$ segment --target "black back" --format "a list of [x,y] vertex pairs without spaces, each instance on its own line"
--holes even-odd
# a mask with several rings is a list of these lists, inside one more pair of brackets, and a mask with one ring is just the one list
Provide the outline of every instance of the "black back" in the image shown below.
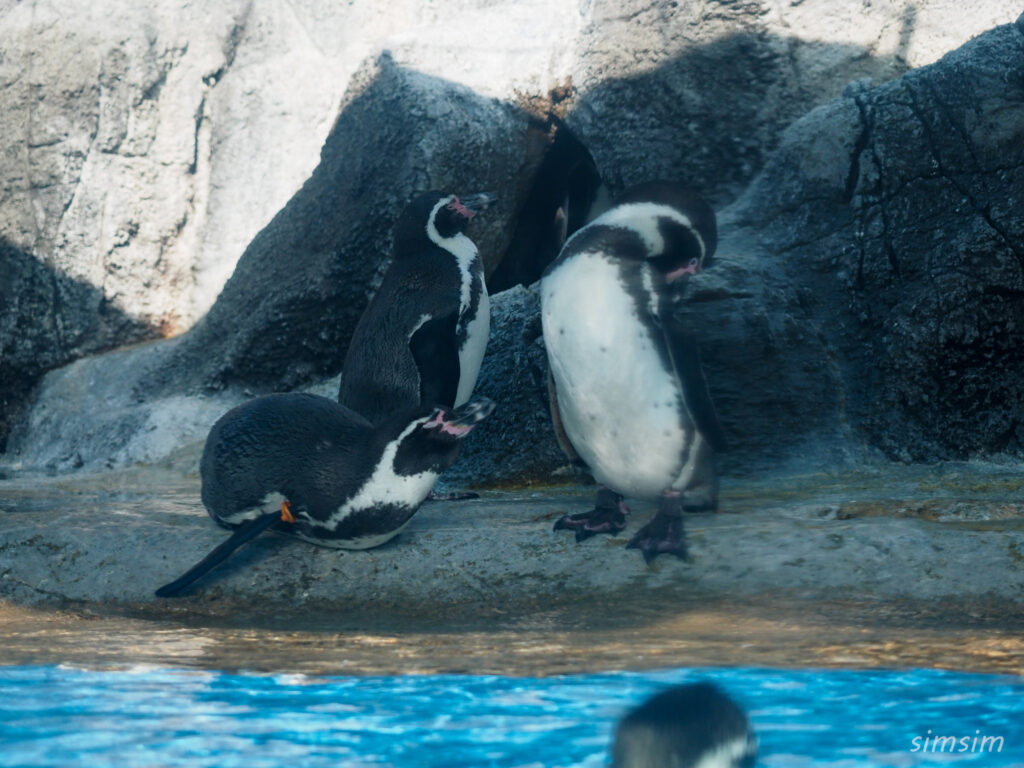
[[[460,307],[461,277],[453,256],[430,240],[426,233],[428,217],[436,203],[446,196],[438,192],[429,192],[418,196],[409,204],[396,224],[392,262],[379,288],[361,318],[352,336],[344,364],[338,399],[341,404],[361,414],[374,424],[423,403],[453,405],[460,375],[456,329]],[[448,237],[464,229],[466,220],[443,207],[436,222],[440,235]]]
[[215,423],[208,436],[200,466],[202,481],[202,501],[215,519],[226,518],[261,504],[270,492],[280,493],[295,505],[312,508],[324,506],[336,508],[338,499],[345,498],[369,477],[380,454],[377,431],[366,419],[328,399],[314,395],[294,393],[270,395],[251,400],[231,410]]

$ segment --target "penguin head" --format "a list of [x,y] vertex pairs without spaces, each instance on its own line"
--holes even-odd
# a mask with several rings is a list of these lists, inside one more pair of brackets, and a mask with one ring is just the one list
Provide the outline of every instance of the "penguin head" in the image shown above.
[[461,442],[477,424],[487,417],[494,410],[495,402],[485,397],[477,397],[456,408],[437,406],[409,421],[402,433],[394,461],[394,469],[398,474],[410,475],[428,471],[440,472],[448,468],[457,458]]
[[713,209],[698,193],[682,184],[664,181],[654,181],[637,185],[626,190],[615,202],[612,208],[598,219],[601,223],[612,223],[635,231],[644,242],[646,259],[667,282],[672,283],[686,276],[698,273],[709,265],[717,244],[717,224]]
[[646,768],[716,766],[723,768],[754,768],[757,752],[757,741],[744,711],[717,686],[708,682],[676,686],[657,694],[629,713],[618,724],[612,749],[612,768]]
[[477,193],[466,195],[447,194],[437,191],[428,191],[413,198],[406,207],[396,223],[394,238],[394,253],[395,257],[414,256],[430,244],[444,247],[444,241],[463,233],[471,220],[496,202],[497,197],[490,193]]

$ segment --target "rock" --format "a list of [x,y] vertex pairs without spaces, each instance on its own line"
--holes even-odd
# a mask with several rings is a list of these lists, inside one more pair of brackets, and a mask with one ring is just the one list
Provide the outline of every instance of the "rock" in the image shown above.
[[652,178],[681,178],[705,191],[718,206],[731,202],[761,168],[777,146],[783,129],[815,107],[838,97],[848,82],[861,77],[884,83],[913,68],[929,64],[974,35],[1015,18],[1021,10],[1010,3],[993,2],[977,7],[978,16],[935,4],[907,2],[863,4],[810,0],[789,3],[749,2],[663,2],[659,0],[629,0],[615,4],[590,3],[577,38],[571,76],[577,96],[566,113],[566,122],[591,152],[613,191]]
[[33,257],[0,238],[0,451],[5,450],[11,424],[19,417],[32,389],[43,373],[84,354],[148,335],[147,328],[121,312],[104,300],[101,292],[89,283],[75,280],[58,271],[45,266]]
[[[351,334],[366,303],[376,275],[387,262],[393,222],[412,193],[425,188],[495,191],[500,199],[511,199],[516,179],[504,176],[503,168],[530,163],[537,150],[529,116],[513,106],[480,97],[464,87],[400,68],[386,55],[370,63],[356,76],[337,122],[324,146],[320,166],[290,202],[252,242],[216,303],[198,325],[181,337],[119,352],[110,366],[103,358],[51,373],[40,387],[32,409],[12,441],[6,460],[13,467],[29,470],[116,465],[158,459],[157,446],[172,450],[175,437],[191,441],[217,417],[209,403],[224,404],[211,395],[224,392],[223,402],[237,402],[244,392],[299,389],[338,372]],[[471,233],[484,255],[503,251],[515,206],[500,203],[475,223]],[[142,451],[133,431],[156,423],[165,437],[146,440]],[[96,379],[90,386],[109,394],[93,397],[80,381]],[[180,431],[163,429],[175,426],[174,412],[190,426]],[[73,450],[62,444],[76,434]],[[167,416],[153,416],[151,406]]]
[[[995,0],[971,10],[969,22],[949,23],[948,10],[903,3],[863,13],[812,0],[782,9],[756,2],[721,5],[632,0],[622,9],[590,5],[558,10],[460,1],[450,8],[417,10],[420,27],[391,27],[390,16],[355,5],[337,16],[310,7],[291,15],[261,4],[226,7],[196,35],[173,32],[176,6],[171,0],[153,11],[118,5],[111,16],[89,16],[66,47],[72,57],[80,39],[93,53],[82,76],[39,112],[44,93],[17,84],[46,78],[11,56],[0,62],[0,98],[45,119],[27,139],[22,119],[10,133],[1,221],[15,251],[48,266],[38,275],[63,274],[98,292],[83,291],[79,310],[53,309],[54,328],[77,322],[73,348],[41,335],[36,347],[63,351],[17,370],[31,374],[4,393],[8,421],[38,372],[119,341],[177,331],[219,288],[219,277],[203,283],[201,300],[193,275],[226,274],[225,262],[208,256],[258,231],[209,313],[176,343],[162,343],[120,383],[134,401],[178,403],[181,396],[299,388],[337,374],[352,328],[383,265],[391,219],[409,193],[427,186],[497,189],[504,203],[473,231],[492,273],[505,252],[525,259],[550,226],[521,226],[520,218],[555,214],[524,205],[535,179],[546,184],[542,158],[560,119],[575,136],[574,153],[588,150],[612,189],[647,176],[686,175],[721,205],[723,228],[720,276],[695,282],[694,321],[708,328],[703,345],[709,376],[736,450],[726,461],[739,468],[810,454],[825,464],[859,454],[865,441],[903,459],[1018,449],[1014,385],[984,389],[989,372],[1010,381],[1016,358],[1006,347],[1016,325],[1017,277],[1001,248],[1017,248],[1013,218],[1018,31],[1009,26],[989,32],[947,59],[880,86],[860,81],[831,103],[851,76],[883,82],[994,20],[1012,18],[1009,4]],[[348,72],[357,69],[332,36],[346,21],[365,22],[370,47],[388,45],[395,54],[372,57],[352,75],[315,170],[266,227],[260,217],[278,208],[284,187],[309,173],[276,175],[263,164],[283,155],[276,141],[308,147],[331,91],[318,92],[303,120],[309,133],[233,131],[230,116],[276,113],[248,100],[264,54],[287,56],[292,39],[309,33],[324,56],[293,63],[303,71]],[[979,309],[947,309],[910,264],[907,280],[886,278],[885,267],[933,233],[940,218],[947,229],[937,241],[971,248],[975,262],[995,258],[994,281],[956,289]],[[44,20],[58,41],[61,21],[38,3],[3,11],[19,41]],[[73,421],[79,405],[35,399],[35,406]],[[17,450],[38,456],[70,453],[30,446],[31,430],[21,429]],[[722,208],[758,171],[774,146],[781,147],[737,205]],[[542,262],[506,271],[507,284],[537,277]],[[119,310],[126,318],[93,322],[90,306]],[[108,460],[110,446],[80,455],[84,466]],[[784,124],[818,103],[820,107],[780,138]],[[102,34],[112,26],[125,32],[124,50]],[[970,379],[958,395],[941,377],[954,381],[963,369]],[[452,35],[473,28],[472,45],[459,48]],[[964,199],[970,217],[944,216]],[[879,288],[870,302],[856,279]],[[291,105],[279,87],[268,104]],[[933,418],[941,407],[968,415]],[[932,184],[937,196],[911,194]],[[266,198],[254,190],[269,178]]]
[[485,486],[520,486],[535,483],[550,483],[553,475],[572,476],[568,460],[557,444],[551,425],[547,393],[547,361],[540,323],[540,297],[537,285],[529,287],[517,286],[492,297],[491,335],[475,393],[488,397],[498,404],[493,414],[467,438],[457,463],[444,474],[443,480],[446,485],[467,484]]
[[155,342],[80,360],[48,375],[35,395],[35,405],[11,434],[8,470],[55,473],[81,469],[88,471],[162,462],[186,445],[204,441],[209,428],[225,412],[245,398],[239,391],[187,395],[175,394],[162,397],[140,397],[132,387],[149,367],[159,364],[167,346],[179,343],[173,340],[169,342]]
[[[875,88],[854,88],[842,99],[813,111],[786,133],[779,151],[737,204],[727,212],[731,239],[755,245],[757,271],[782,285],[780,298],[791,310],[777,317],[797,328],[810,345],[792,339],[778,344],[777,383],[762,390],[780,395],[784,409],[779,432],[813,434],[822,424],[845,425],[858,437],[898,460],[929,460],[1004,453],[1024,456],[1024,433],[1019,419],[1024,402],[1024,351],[1016,341],[1024,320],[1024,35],[1020,24],[997,27],[932,65]],[[829,382],[815,398],[789,386],[805,377]],[[740,332],[709,346],[721,349],[756,342],[756,336]],[[780,401],[775,396],[747,400],[772,410]],[[712,374],[731,378],[741,367]]]
[[[775,476],[752,483],[732,482],[724,489],[722,513],[687,515],[690,561],[662,555],[649,566],[624,543],[654,512],[654,504],[636,502],[626,530],[615,537],[599,537],[577,544],[569,533],[551,531],[553,521],[567,512],[586,509],[593,500],[589,489],[520,493],[487,492],[477,501],[424,504],[401,534],[383,547],[362,551],[335,551],[282,536],[262,535],[197,584],[188,597],[158,601],[152,590],[180,575],[228,536],[202,509],[196,480],[150,468],[36,482],[4,481],[0,487],[0,596],[16,604],[146,611],[152,614],[271,617],[282,611],[436,616],[458,608],[468,613],[492,608],[528,610],[584,601],[612,607],[622,599],[673,605],[678,599],[774,596],[805,603],[815,599],[909,600],[935,606],[946,600],[1019,602],[1024,583],[1024,534],[1011,519],[1021,513],[1020,475],[1011,468],[964,466],[965,476],[1016,489],[987,504],[985,490],[970,490],[939,472],[890,467],[872,474]],[[984,524],[964,524],[963,507],[986,512]],[[929,491],[923,508],[921,487],[938,480],[942,491]],[[892,514],[898,507],[922,507],[920,513]],[[883,514],[857,513],[873,502]],[[840,513],[823,515],[839,499]]]

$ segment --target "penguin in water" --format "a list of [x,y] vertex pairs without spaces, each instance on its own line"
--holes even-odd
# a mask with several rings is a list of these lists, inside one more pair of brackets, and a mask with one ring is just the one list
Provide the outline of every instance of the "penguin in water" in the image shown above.
[[374,425],[356,413],[325,397],[297,393],[262,396],[230,410],[212,426],[201,458],[202,502],[213,519],[235,533],[183,576],[157,590],[157,597],[172,597],[216,566],[236,549],[269,528],[324,546],[349,549],[365,549],[378,546],[395,537],[406,525],[431,490],[439,475],[455,462],[464,437],[495,408],[493,402],[480,396],[458,407],[418,407]]
[[703,682],[673,687],[654,696],[624,717],[617,727],[612,752],[612,768],[754,768],[757,754],[757,741],[744,711],[713,683]]
[[482,261],[474,243],[463,233],[471,220],[498,200],[489,192],[463,196],[432,191],[418,195],[408,204],[395,225],[391,265],[353,333],[344,364],[338,401],[375,424],[400,411],[422,404],[461,405],[471,397],[489,337],[490,311]]
[[542,322],[550,369],[549,387],[553,421],[564,449],[587,466],[601,485],[593,511],[567,515],[557,521],[554,528],[575,530],[577,542],[597,533],[615,533],[625,528],[625,496],[660,500],[656,514],[626,545],[640,550],[647,562],[664,552],[686,557],[682,511],[717,510],[718,483],[713,460],[714,452],[724,450],[725,440],[701,367],[696,336],[674,313],[685,279],[707,266],[718,242],[715,213],[700,196],[680,184],[652,181],[629,189],[608,210],[572,235],[541,280]]

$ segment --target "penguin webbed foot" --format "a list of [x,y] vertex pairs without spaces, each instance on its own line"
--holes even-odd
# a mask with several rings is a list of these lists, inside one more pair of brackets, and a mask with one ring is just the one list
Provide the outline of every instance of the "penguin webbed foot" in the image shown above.
[[601,489],[598,494],[594,509],[587,512],[565,515],[555,522],[553,530],[567,529],[575,531],[575,541],[580,542],[594,535],[603,533],[614,534],[623,531],[626,526],[626,517],[630,512],[624,501],[622,496],[607,489]]
[[660,554],[673,554],[683,560],[687,559],[686,537],[681,514],[683,510],[680,497],[676,496],[664,496],[658,509],[650,520],[629,541],[625,547],[640,549],[646,563],[649,563]]

